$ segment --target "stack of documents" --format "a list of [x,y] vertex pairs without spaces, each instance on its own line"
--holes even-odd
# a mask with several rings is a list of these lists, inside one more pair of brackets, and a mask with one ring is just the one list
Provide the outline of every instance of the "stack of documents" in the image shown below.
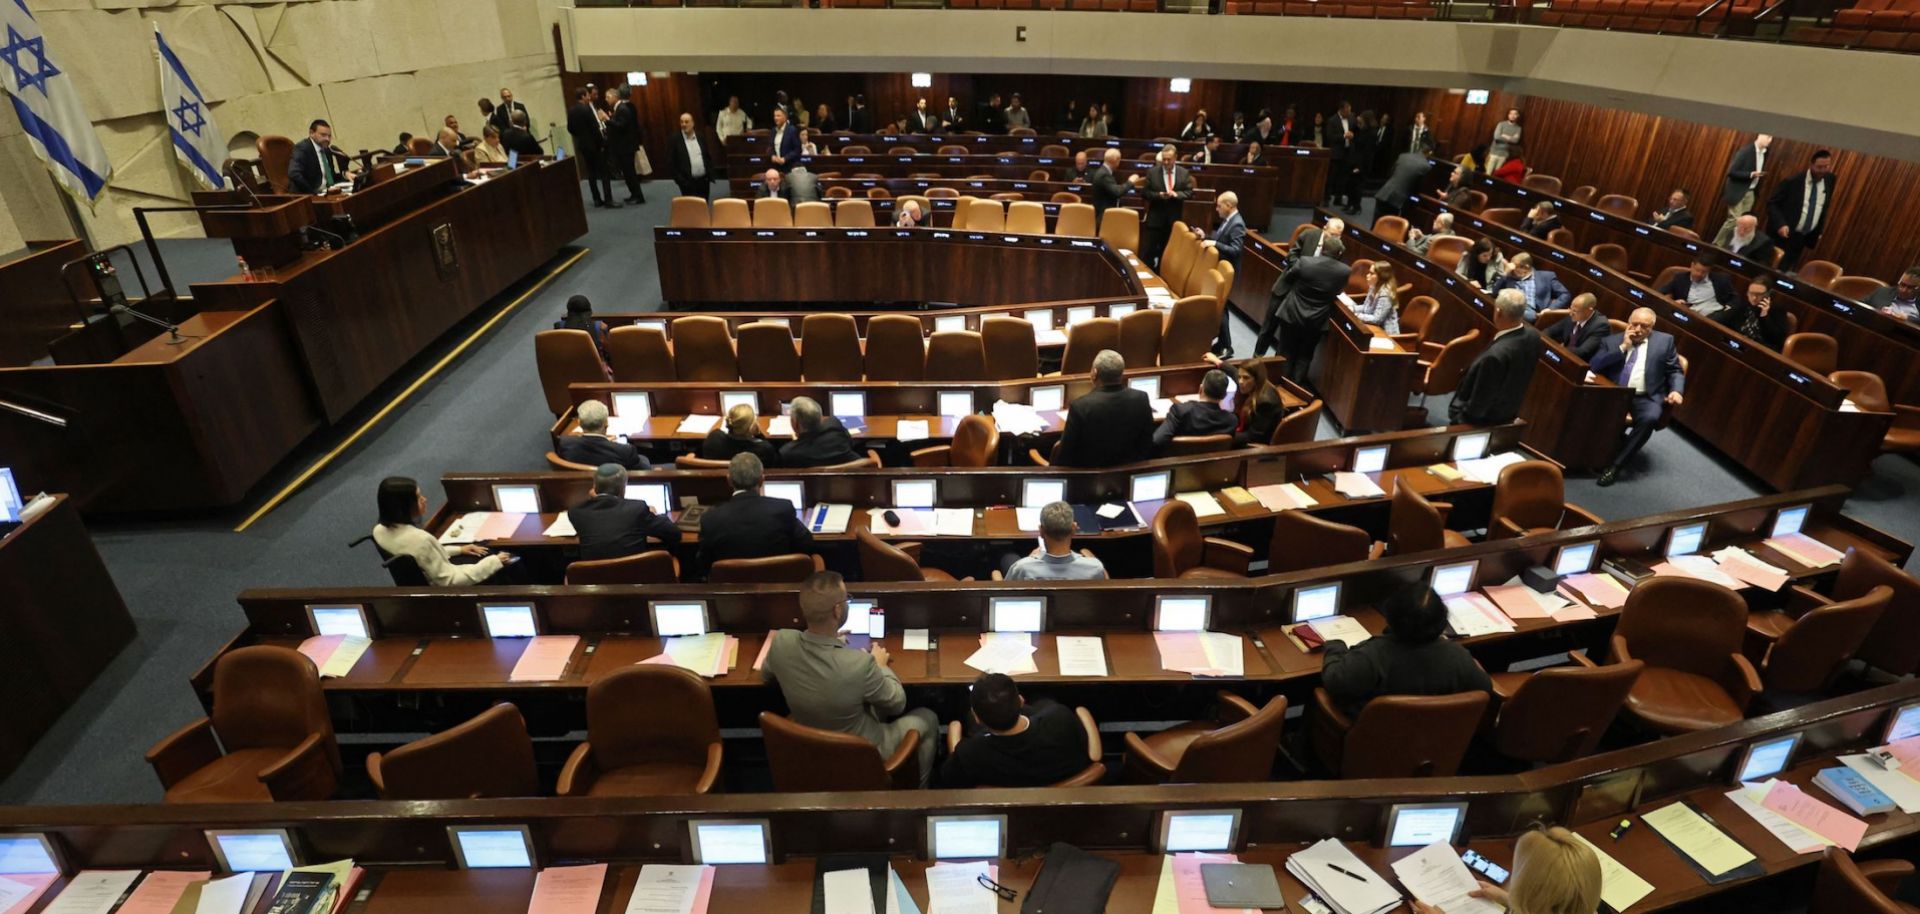
[[1236,855],[1220,853],[1184,853],[1164,856],[1151,914],[1198,914],[1211,911],[1237,912],[1237,914],[1255,914],[1254,909],[1236,908],[1213,908],[1207,899],[1205,883],[1200,870],[1201,864],[1230,864],[1239,862]]
[[537,874],[528,909],[531,914],[593,914],[598,908],[608,864],[603,863],[589,865],[549,867]]
[[1763,561],[1741,548],[1729,546],[1712,553],[1712,557],[1723,572],[1746,583],[1771,592],[1780,590],[1790,579],[1785,570]]
[[1055,643],[1060,675],[1067,676],[1081,676],[1104,677],[1108,672],[1104,654],[1102,639],[1098,636],[1056,636]]
[[[150,912],[169,912],[176,906],[191,884],[207,881],[212,873],[208,871],[173,871],[160,870],[149,873],[121,906],[121,911]],[[312,914],[327,914],[323,908]],[[57,899],[51,907],[61,906]]]
[[1317,505],[1317,501],[1297,484],[1286,483],[1252,487],[1249,491],[1265,509],[1276,512],[1293,509],[1311,508]]
[[790,417],[786,415],[779,415],[771,418],[765,435],[770,438],[791,438],[795,436]]
[[939,863],[927,868],[924,873],[927,881],[930,914],[996,914],[999,910],[999,899],[994,891],[980,883],[979,879],[982,875],[998,883],[998,866],[986,861],[969,862]]
[[[732,667],[737,659],[738,641],[735,637],[717,632],[711,632],[704,635],[664,639],[663,653],[640,662],[676,665],[708,678],[725,675]],[[770,637],[766,644],[771,645]]]
[[1842,553],[1802,533],[1797,533],[1786,536],[1770,538],[1764,541],[1766,545],[1811,568],[1820,568],[1839,563],[1844,557]]
[[438,539],[442,545],[452,545],[503,539],[512,536],[524,519],[524,514],[509,512],[494,512],[479,511],[465,513],[453,523]]
[[940,536],[971,536],[973,532],[974,520],[973,508],[941,508],[934,511],[934,534]]
[[923,440],[929,437],[929,422],[925,420],[909,420],[904,419],[897,421],[895,439],[903,443]]
[[715,869],[712,865],[671,865],[649,864],[643,865],[625,910],[625,914],[704,914],[708,910]]
[[1686,804],[1677,802],[1663,808],[1642,814],[1641,818],[1674,847],[1712,877],[1717,877],[1754,861],[1754,855]]
[[1594,607],[1613,609],[1622,608],[1628,595],[1626,588],[1613,575],[1589,573],[1574,574],[1562,579],[1561,587],[1569,589]]
[[983,633],[980,637],[980,648],[963,662],[969,666],[986,673],[1003,673],[1009,675],[1039,672],[1032,657],[1036,649],[1027,633]]
[[648,429],[649,417],[641,415],[628,416],[610,415],[607,419],[606,429],[608,434],[619,438],[644,437]]
[[1377,874],[1363,863],[1342,842],[1329,838],[1291,855],[1286,862],[1286,870],[1304,884],[1338,914],[1380,914],[1400,904],[1402,896]]
[[1851,852],[1857,849],[1868,828],[1867,823],[1811,796],[1789,782],[1776,780],[1771,784],[1761,801],[1763,807],[1774,812],[1827,843],[1838,845]]
[[562,678],[566,667],[580,639],[578,635],[540,635],[530,639],[510,674],[510,681],[516,682],[535,681],[553,681]]
[[803,521],[814,534],[845,534],[851,516],[852,506],[847,504],[837,504],[821,503],[805,512]]
[[1616,912],[1626,911],[1653,891],[1653,886],[1598,847],[1576,832],[1574,838],[1589,848],[1599,860],[1602,873],[1601,899],[1607,907]]
[[1865,753],[1841,756],[1839,760],[1844,766],[1890,798],[1904,813],[1920,812],[1920,783],[1907,773],[1905,764],[1894,770],[1881,767],[1880,763]]
[[1380,497],[1385,495],[1384,490],[1366,474],[1348,471],[1339,471],[1334,474],[1334,489],[1340,494],[1349,498],[1372,497]]
[[1478,887],[1477,881],[1448,843],[1437,842],[1391,864],[1394,873],[1412,896],[1425,904],[1440,908],[1449,914],[1503,914],[1505,909],[1500,905],[1471,895]]
[[571,520],[569,513],[564,511],[559,513],[555,521],[542,531],[542,536],[548,538],[577,536],[577,532]]
[[1177,493],[1174,498],[1189,505],[1193,508],[1197,518],[1202,519],[1213,517],[1225,516],[1226,512],[1213,495],[1207,492]]
[[1449,626],[1459,637],[1470,637],[1514,631],[1516,627],[1504,613],[1482,594],[1468,593],[1445,598],[1444,603],[1448,611]]
[[1485,484],[1495,484],[1500,471],[1507,466],[1522,462],[1527,458],[1519,451],[1510,451],[1502,454],[1491,455],[1473,460],[1459,461],[1455,464],[1463,475],[1470,480]]
[[1566,601],[1556,594],[1535,591],[1515,577],[1503,584],[1484,587],[1486,594],[1506,615],[1515,620],[1526,619],[1548,619],[1553,611],[1562,608]]
[[1784,816],[1764,805],[1763,801],[1768,792],[1777,781],[1770,779],[1764,782],[1740,785],[1727,794],[1729,799],[1796,854],[1816,853],[1831,843],[1820,836],[1806,830]]
[[[1295,629],[1306,628],[1324,642],[1339,640],[1345,643],[1347,647],[1352,648],[1371,638],[1371,633],[1360,623],[1350,616],[1336,615],[1295,626]],[[1303,649],[1308,649],[1302,642]]]
[[1694,578],[1736,590],[1746,587],[1746,583],[1728,574],[1710,557],[1701,555],[1683,555],[1670,557],[1667,561],[1652,566],[1655,576],[1673,576]]
[[[334,635],[330,636],[316,636],[306,639],[297,649],[314,662],[321,678],[335,678],[345,676],[353,667],[370,646],[371,642],[369,638],[357,636]],[[6,911],[5,906],[0,906],[0,911]]]
[[872,508],[869,512],[869,527],[877,535],[926,536],[935,534],[937,515],[933,509],[912,509],[900,508],[892,509],[899,521],[899,524],[888,524],[883,516],[888,509]]
[[[121,871],[82,871],[73,877],[52,904],[41,910],[76,914],[101,914],[112,909],[126,889],[141,873],[137,870]],[[0,911],[9,914],[24,914],[31,909],[60,876],[59,872],[34,874],[11,874],[0,877]],[[71,897],[71,902],[62,901]]]
[[992,413],[996,426],[1002,434],[1015,436],[1038,434],[1047,430],[1050,424],[1030,405],[1013,403],[1003,400],[998,400],[993,404]]
[[1214,632],[1155,632],[1155,640],[1164,670],[1186,672],[1196,676],[1244,676],[1243,642],[1240,635]]
[[695,414],[684,417],[676,429],[676,434],[703,436],[718,425],[720,417],[716,415],[709,415]]

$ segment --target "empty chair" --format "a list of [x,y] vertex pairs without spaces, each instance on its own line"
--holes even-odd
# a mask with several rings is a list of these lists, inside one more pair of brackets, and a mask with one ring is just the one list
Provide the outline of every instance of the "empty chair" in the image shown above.
[[1139,246],[1140,217],[1135,211],[1119,206],[1109,207],[1100,217],[1099,237],[1114,249],[1121,250],[1137,251]]
[[619,669],[590,683],[586,696],[587,740],[573,750],[560,774],[556,792],[562,796],[683,796],[707,794],[718,783],[724,751],[710,689],[698,674],[670,664],[634,664]]
[[606,336],[607,356],[613,380],[624,382],[653,381],[674,381],[677,377],[673,353],[664,329],[631,325],[612,327]]
[[1077,202],[1063,203],[1055,220],[1054,235],[1080,237],[1094,237],[1097,233],[1095,223],[1095,211],[1093,205]]
[[1832,281],[1827,288],[1835,295],[1856,301],[1863,301],[1879,289],[1886,288],[1886,283],[1873,277],[1849,275],[1843,275]]
[[802,553],[791,553],[782,555],[743,559],[728,559],[713,562],[706,577],[710,583],[800,583],[822,566],[819,557]]
[[1568,654],[1575,664],[1528,672],[1492,673],[1494,693],[1501,701],[1493,731],[1493,746],[1503,757],[1519,761],[1544,764],[1570,761],[1592,753],[1619,711],[1645,664],[1637,660],[1599,667],[1580,652]]
[[671,325],[677,375],[680,381],[739,381],[739,365],[726,320],[709,314],[676,318]]
[[1159,364],[1166,321],[1166,315],[1157,309],[1146,308],[1134,311],[1120,318],[1120,336],[1119,351],[1128,366],[1145,367]]
[[1301,510],[1288,510],[1276,515],[1268,552],[1268,574],[1280,574],[1307,569],[1326,567],[1365,560],[1377,554],[1373,541],[1364,529],[1321,519]]
[[1463,208],[1472,213],[1483,213],[1488,202],[1488,196],[1484,191],[1476,190],[1467,190],[1466,195],[1466,200]]
[[863,380],[864,359],[856,321],[850,315],[837,313],[813,313],[803,317],[801,328],[802,358],[802,377],[809,382]]
[[1626,712],[1651,730],[1667,735],[1725,726],[1740,721],[1752,697],[1762,686],[1755,669],[1741,651],[1747,608],[1742,596],[1716,584],[1689,578],[1662,576],[1640,582],[1628,596],[1611,640],[1610,663],[1639,659],[1647,664],[1626,699]]
[[1594,204],[1594,208],[1611,215],[1627,219],[1632,219],[1638,211],[1639,205],[1637,198],[1628,195],[1618,194],[1607,194],[1600,197]]
[[[665,584],[678,582],[680,577],[679,563],[672,553],[663,548],[610,559],[574,561],[566,567],[564,581],[568,586],[581,585],[629,584]],[[688,457],[684,456],[676,461],[676,468],[691,468],[687,461]],[[721,469],[727,465],[727,461],[714,461]]]
[[792,224],[796,227],[833,227],[833,209],[831,205],[818,201],[798,203],[794,208],[792,216]]
[[892,195],[889,189],[884,187],[874,187],[867,189],[865,197],[870,200],[877,199],[890,199]]
[[1201,361],[1214,344],[1219,330],[1222,302],[1214,297],[1201,295],[1192,295],[1177,299],[1164,320],[1164,330],[1160,348],[1160,362],[1167,365],[1189,364]]
[[739,326],[736,331],[739,379],[743,381],[799,381],[802,377],[802,367],[799,351],[795,344],[789,324],[783,322],[757,321]]
[[[1795,588],[1792,595],[1819,604],[1854,600],[1882,586],[1890,588],[1889,600],[1884,611],[1855,655],[1855,659],[1894,677],[1906,676],[1920,669],[1920,581],[1883,559],[1856,549],[1850,549],[1843,560],[1829,597],[1822,597],[1804,588]],[[1756,613],[1749,618],[1749,630],[1771,631],[1773,638],[1792,621],[1784,613]]]
[[1451,510],[1451,504],[1430,502],[1402,480],[1395,482],[1389,521],[1388,549],[1391,554],[1400,555],[1468,545],[1469,541],[1464,535],[1445,527],[1446,513]]
[[957,189],[949,187],[934,187],[926,190],[926,196],[929,198],[958,198],[960,195]]
[[1372,778],[1448,777],[1456,772],[1485,713],[1489,695],[1481,690],[1438,696],[1382,696],[1370,700],[1355,719],[1349,719],[1336,707],[1325,688],[1316,688],[1308,714],[1311,740],[1318,760],[1336,776],[1343,779]]
[[1244,578],[1254,554],[1253,548],[1228,540],[1202,536],[1193,507],[1182,500],[1168,501],[1155,516],[1151,528],[1154,578]]
[[1799,280],[1821,288],[1827,288],[1844,273],[1843,268],[1835,262],[1815,259],[1804,262],[1796,270]]
[[827,199],[845,199],[852,198],[852,190],[846,186],[836,185],[825,189],[823,196]]
[[1521,209],[1509,207],[1495,207],[1487,209],[1480,214],[1483,220],[1517,230],[1523,218]]
[[1589,260],[1615,272],[1625,275],[1630,272],[1626,249],[1621,245],[1613,243],[1603,243],[1592,246],[1588,253]]
[[970,150],[965,146],[949,144],[939,146],[935,152],[939,155],[945,156],[958,155],[962,156],[970,154]]
[[1563,183],[1558,177],[1536,173],[1523,177],[1522,186],[1550,194],[1559,195]]
[[1584,206],[1590,206],[1597,195],[1597,188],[1592,185],[1580,185],[1567,194],[1567,199]]
[[1082,202],[1082,198],[1079,194],[1069,191],[1057,191],[1050,195],[1049,202],[1060,204],[1077,204]]
[[564,413],[573,405],[567,389],[569,384],[604,382],[612,379],[602,360],[591,334],[584,330],[571,329],[542,330],[535,334],[537,370],[549,409],[556,416]]
[[706,228],[710,226],[711,220],[710,206],[707,200],[701,197],[677,196],[671,200],[669,226],[674,227],[697,228]]
[[748,202],[744,199],[727,197],[712,201],[711,228],[751,228],[752,222]]
[[370,752],[366,759],[366,770],[382,800],[446,800],[537,796],[541,791],[533,753],[533,745],[523,716],[515,705],[503,702],[448,730],[406,744],[387,753]]
[[[955,196],[950,225],[954,228],[964,230],[966,223],[966,212],[977,198],[969,196]],[[936,190],[951,190],[947,188],[935,188],[928,191],[931,195]]]
[[966,210],[966,222],[963,228],[968,231],[987,232],[999,232],[1005,230],[1005,213],[1004,204],[997,200],[986,200],[975,198]]
[[1376,219],[1372,231],[1383,240],[1395,244],[1402,244],[1406,239],[1409,227],[1408,221],[1404,218],[1396,215],[1386,215]]
[[1186,278],[1200,249],[1200,244],[1183,221],[1176,221],[1173,225],[1156,270],[1175,296],[1186,295]]
[[917,581],[955,581],[951,574],[936,568],[923,567],[919,563],[920,543],[889,544],[872,533],[869,528],[861,527],[855,530],[862,580],[870,582]]
[[256,150],[259,157],[259,166],[273,192],[283,194],[289,191],[289,172],[294,143],[289,137],[278,135],[263,135],[256,139]]
[[1229,300],[1237,272],[1232,263],[1222,260],[1216,263],[1203,274],[1196,272],[1194,275],[1196,280],[1194,294],[1210,296],[1221,302],[1224,308]]
[[871,154],[870,148],[864,145],[847,145],[842,147],[839,154],[843,156],[866,155]]
[[1565,502],[1564,479],[1560,466],[1548,461],[1530,460],[1503,467],[1497,478],[1490,517],[1489,538],[1515,537],[1602,523],[1601,519],[1576,505]]
[[239,648],[220,656],[214,664],[211,714],[180,729],[153,746],[145,755],[165,790],[166,803],[263,802],[277,800],[325,800],[335,791],[341,772],[339,751],[315,664],[299,652],[287,647],[257,645]]
[[[849,199],[834,205],[834,225],[841,228],[875,228],[876,224],[872,203],[865,199]],[[922,205],[923,212],[927,211],[927,206],[923,200]]]
[[992,380],[1031,379],[1039,375],[1038,352],[1034,325],[1025,319],[1003,316],[985,317],[980,323],[985,362],[984,379]]
[[809,727],[770,712],[760,712],[759,719],[776,792],[834,792],[914,788],[921,780],[916,756],[921,737],[918,730],[908,730],[891,757],[883,758],[873,742],[852,734]]
[[1816,875],[1809,914],[1914,914],[1917,908],[1894,899],[1900,886],[1914,871],[1914,863],[1893,858],[1858,863],[1840,846],[1827,847]]
[[1046,234],[1046,218],[1044,205],[1033,201],[1017,201],[1010,204],[1008,208],[1005,228],[1008,232],[1028,234]]
[[963,417],[957,425],[950,444],[922,448],[910,452],[913,466],[983,467],[997,465],[999,456],[999,432],[991,416],[975,414]]
[[1474,329],[1445,343],[1431,361],[1422,363],[1425,371],[1416,379],[1413,391],[1421,396],[1423,403],[1426,396],[1453,392],[1480,350],[1481,330]]
[[1130,730],[1125,736],[1127,780],[1137,783],[1242,783],[1268,781],[1278,749],[1287,703],[1285,697],[1277,695],[1259,708],[1237,695],[1224,691],[1217,693],[1217,720],[1191,722],[1144,737]]
[[1823,376],[1833,373],[1837,367],[1838,345],[1836,338],[1826,334],[1812,332],[1790,333],[1781,349],[1781,355],[1810,372]]
[[1317,433],[1323,401],[1315,399],[1302,408],[1286,415],[1275,427],[1273,435],[1267,443],[1275,446],[1306,443],[1314,440]]
[[1075,323],[1068,332],[1068,340],[1063,354],[1060,374],[1084,374],[1090,372],[1093,360],[1100,351],[1110,349],[1117,350],[1120,342],[1120,322],[1113,318],[1096,318]]
[[1552,245],[1565,249],[1572,249],[1577,243],[1573,234],[1570,230],[1563,228],[1555,228],[1548,231],[1545,240]]
[[1894,412],[1894,421],[1883,438],[1880,448],[1884,453],[1911,453],[1920,450],[1920,407],[1890,402],[1884,383],[1879,376],[1869,372],[1843,370],[1830,372],[1829,377],[1832,382],[1848,391],[1848,399],[1867,412]]
[[1209,277],[1221,263],[1217,249],[1203,247],[1194,255],[1194,259],[1182,280],[1181,286],[1176,291],[1177,295],[1208,294],[1201,291],[1202,287],[1210,282]]
[[870,318],[867,324],[865,375],[868,381],[918,381],[924,378],[925,354],[921,323],[916,317],[900,314],[881,314]]
[[1059,144],[1047,144],[1041,147],[1039,155],[1043,157],[1062,158],[1069,158],[1074,154],[1067,146]]
[[795,223],[791,205],[786,199],[777,197],[756,198],[752,204],[752,227],[770,228],[789,227]]
[[1458,235],[1435,238],[1429,245],[1427,258],[1437,265],[1449,270],[1456,269],[1460,259],[1471,248],[1472,240]]
[[981,333],[972,331],[936,331],[928,340],[925,356],[924,379],[928,381],[982,381],[986,375],[984,350]]
[[1886,609],[1893,595],[1893,587],[1880,585],[1865,593],[1847,600],[1822,603],[1788,624],[1773,641],[1759,670],[1763,686],[1774,695],[1811,695],[1826,691],[1846,663],[1855,655]]

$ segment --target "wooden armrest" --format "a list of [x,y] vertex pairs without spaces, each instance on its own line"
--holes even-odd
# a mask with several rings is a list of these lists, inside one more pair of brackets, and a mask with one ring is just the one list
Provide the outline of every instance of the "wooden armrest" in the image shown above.
[[1070,778],[1052,785],[1056,787],[1077,787],[1098,785],[1105,777],[1107,770],[1104,764],[1097,761],[1092,763],[1084,770]]
[[1444,348],[1444,343],[1428,341],[1421,341],[1418,346],[1419,360],[1426,364],[1431,364]]
[[1803,585],[1792,585],[1786,592],[1787,601],[1784,610],[1796,619],[1808,612],[1823,606],[1831,605],[1834,601],[1830,598],[1818,593]]
[[1035,466],[1051,466],[1050,462],[1042,456],[1039,450],[1030,448],[1028,452],[1029,457]]
[[1569,658],[1576,665],[1589,669],[1597,669],[1599,665],[1583,652],[1576,652],[1568,653]]
[[1560,527],[1563,530],[1581,526],[1592,526],[1602,524],[1604,520],[1592,512],[1577,505],[1569,502],[1564,504],[1564,513]]
[[330,798],[338,782],[330,754],[329,734],[315,732],[310,734],[297,746],[280,759],[258,773],[258,778],[276,800],[321,800]]
[[1420,339],[1420,333],[1401,333],[1389,335],[1391,339],[1403,350],[1411,352],[1416,350]]
[[892,775],[895,788],[911,788],[919,785],[919,773],[917,761],[917,749],[921,738],[918,730],[909,730],[892,755],[885,760],[885,769]]
[[993,569],[990,574],[990,580],[995,581],[1003,580],[1003,573],[997,569]]
[[204,717],[183,727],[154,745],[146,754],[145,758],[155,771],[164,788],[169,788],[195,772],[218,760],[222,756],[209,719]]
[[811,557],[815,570],[820,571],[825,570],[824,558],[818,554],[812,554]]
[[1235,693],[1220,690],[1216,695],[1220,705],[1217,716],[1217,721],[1225,726],[1248,719],[1256,714],[1258,709],[1255,705]]
[[915,450],[910,452],[910,457],[913,467],[943,467],[950,466],[951,445],[939,445]]
[[701,777],[694,787],[695,793],[703,795],[711,792],[714,786],[718,781],[722,768],[723,754],[723,744],[717,740],[707,746],[707,761]]
[[[1494,699],[1491,705],[1502,705],[1511,700],[1526,680],[1520,680],[1520,684],[1513,684],[1511,680],[1494,677],[1490,677],[1491,693]],[[1514,685],[1511,689],[1505,688],[1510,684]]]
[[1350,729],[1353,722],[1333,704],[1330,694],[1323,688],[1316,688],[1314,693],[1315,703],[1315,709],[1327,723],[1331,724],[1343,732]]
[[964,727],[959,720],[950,721],[946,733],[946,749],[949,754],[953,753],[962,740]]
[[1075,707],[1075,713],[1088,739],[1088,756],[1091,762],[1097,764],[1101,762],[1103,748],[1097,724],[1088,710],[1084,707]]
[[597,778],[597,766],[592,758],[590,742],[583,742],[574,749],[565,763],[556,786],[556,796],[585,796]]
[[1892,859],[1890,860],[1856,861],[1856,867],[1864,878],[1883,894],[1891,896],[1896,892],[1901,882],[1915,871],[1915,864],[1904,860]]
[[1129,764],[1141,766],[1149,773],[1156,774],[1163,780],[1173,774],[1175,766],[1158,754],[1135,732],[1127,732],[1124,738]]
[[1920,406],[1901,404],[1892,404],[1895,418],[1892,426],[1903,429],[1914,428],[1920,428]]
[[1724,685],[1735,704],[1744,710],[1753,696],[1762,690],[1762,683],[1750,660],[1743,654],[1737,652],[1730,654],[1733,675]]
[[867,452],[867,456],[873,467],[880,468],[884,466],[882,459],[878,451],[870,448]]
[[1626,640],[1617,634],[1611,637],[1609,663],[1616,664],[1634,659],[1631,655]]
[[383,799],[385,794],[384,779],[382,767],[383,754],[377,751],[368,753],[364,763],[369,779],[376,789]]
[[1439,516],[1442,526],[1444,526],[1448,518],[1453,507],[1453,503],[1445,502],[1429,501],[1429,505],[1436,511]]
[[1209,567],[1242,575],[1246,575],[1255,553],[1253,549],[1243,544],[1219,538],[1208,537],[1203,539],[1203,549],[1201,564]]

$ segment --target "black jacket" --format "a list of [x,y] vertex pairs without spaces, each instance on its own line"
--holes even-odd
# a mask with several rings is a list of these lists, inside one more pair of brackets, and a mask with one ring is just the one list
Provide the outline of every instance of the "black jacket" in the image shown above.
[[1120,180],[1111,170],[1106,168],[1103,164],[1090,168],[1089,181],[1091,185],[1091,201],[1096,210],[1096,219],[1110,208],[1118,205],[1129,189],[1128,185]]
[[702,573],[714,562],[727,559],[754,558],[812,552],[813,534],[799,521],[791,501],[757,494],[735,493],[729,500],[708,509],[701,518],[698,560]]
[[1276,282],[1271,294],[1278,298],[1277,313],[1281,321],[1297,326],[1320,327],[1327,321],[1340,294],[1345,290],[1351,271],[1349,265],[1331,256],[1305,256],[1288,268]]
[[1270,387],[1256,397],[1247,419],[1246,428],[1236,432],[1234,442],[1235,446],[1263,446],[1270,442],[1279,423],[1284,417],[1284,405],[1277,390]]
[[1745,260],[1767,267],[1772,266],[1775,247],[1773,239],[1767,235],[1764,229],[1757,229],[1751,241],[1745,247],[1737,247],[1735,241],[1730,239],[1725,249]]
[[1170,408],[1167,417],[1153,433],[1153,445],[1156,452],[1163,450],[1175,436],[1207,436],[1233,433],[1238,424],[1238,417],[1214,404],[1199,400],[1174,403]]
[[[526,112],[526,106],[518,100],[510,103],[501,103],[496,105],[488,121],[504,134],[511,126],[511,112],[515,110]],[[528,124],[534,123],[529,115]]]
[[[1713,320],[1739,333],[1747,335],[1755,342],[1777,351],[1782,347],[1789,333],[1786,309],[1777,304],[1771,307],[1765,316],[1758,315],[1752,305],[1744,299],[1713,315]],[[1757,318],[1753,333],[1748,334],[1745,326],[1750,313]]]
[[1537,330],[1524,325],[1514,331],[1497,337],[1470,365],[1461,380],[1449,408],[1450,422],[1483,425],[1506,423],[1516,418],[1544,347]]
[[597,467],[602,464],[613,463],[630,470],[644,470],[650,467],[650,461],[631,444],[596,435],[567,435],[559,438],[556,443],[556,453],[565,460]]
[[702,443],[699,452],[699,457],[710,460],[730,460],[739,453],[752,453],[761,460],[764,466],[779,466],[779,456],[775,445],[767,439],[757,435],[748,439],[737,439],[729,436],[724,429],[716,428],[709,431]]
[[1824,187],[1824,201],[1818,220],[1804,236],[1809,239],[1818,239],[1824,229],[1824,225],[1835,209],[1834,193],[1838,178],[1831,172],[1816,180],[1809,170],[1779,182],[1767,203],[1767,231],[1776,234],[1779,227],[1785,226],[1797,233],[1806,197],[1807,181],[1818,180]]
[[[1145,226],[1152,228],[1170,227],[1173,223],[1181,219],[1184,202],[1193,195],[1193,185],[1191,175],[1187,169],[1176,164],[1173,168],[1171,187],[1167,186],[1167,171],[1157,163],[1147,174],[1142,193],[1147,202]],[[1171,191],[1173,197],[1162,197],[1158,194]]]
[[619,496],[597,495],[566,512],[579,539],[581,560],[602,560],[632,555],[649,550],[649,536],[669,545],[679,543],[682,534],[669,514],[655,512],[669,510],[671,506],[656,506]]
[[598,154],[604,152],[606,142],[600,131],[600,127],[597,115],[592,105],[583,102],[574,105],[568,109],[567,128],[579,155]]
[[[300,141],[295,145],[289,165],[289,186],[292,193],[317,193],[325,189],[317,148],[312,139]],[[346,177],[350,161],[347,156],[329,147],[328,152],[333,161],[334,178],[337,183]]]
[[537,139],[529,131],[516,127],[501,131],[502,147],[512,152],[517,152],[523,157],[544,155],[544,150]]
[[1441,638],[1418,645],[1386,635],[1371,638],[1351,650],[1341,640],[1328,643],[1323,659],[1322,684],[1339,709],[1350,717],[1356,716],[1373,697],[1396,695],[1435,696],[1471,691],[1491,691],[1490,678],[1464,646]]
[[1694,223],[1693,215],[1688,207],[1683,206],[1677,209],[1656,213],[1652,222],[1654,226],[1665,229],[1677,228],[1691,228]]
[[857,460],[862,456],[853,446],[851,436],[839,420],[833,417],[823,417],[820,427],[810,433],[797,435],[795,440],[782,446],[779,453],[780,465],[788,467],[810,467],[835,465]]
[[1106,467],[1146,460],[1151,456],[1154,430],[1150,400],[1146,393],[1123,386],[1099,388],[1073,401],[1070,405],[1060,445],[1058,465],[1075,467]]
[[634,106],[631,102],[623,101],[614,108],[607,123],[607,141],[612,153],[631,156],[641,142],[640,126]]
[[1531,218],[1524,219],[1520,227],[1520,232],[1544,239],[1553,230],[1563,227],[1562,221],[1558,215],[1552,215],[1545,219],[1536,221]]
[[1611,326],[1605,317],[1596,312],[1577,328],[1571,316],[1554,324],[1544,331],[1544,335],[1572,351],[1584,361],[1591,361],[1604,341],[1612,332]]
[[[678,182],[685,183],[695,180],[692,171],[692,163],[686,147],[684,135],[676,130],[666,141],[669,152],[671,176]],[[703,162],[704,178],[710,180],[715,173],[715,161],[709,148],[696,129],[695,142],[700,150]]]

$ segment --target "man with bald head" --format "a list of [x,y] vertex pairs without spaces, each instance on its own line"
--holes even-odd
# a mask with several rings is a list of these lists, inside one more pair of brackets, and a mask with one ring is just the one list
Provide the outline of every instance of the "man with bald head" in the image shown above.
[[790,194],[784,182],[782,173],[777,169],[768,169],[763,175],[763,183],[758,196],[764,198],[788,198]]
[[1627,416],[1628,430],[1622,448],[1597,481],[1600,486],[1611,486],[1619,479],[1627,462],[1643,447],[1653,432],[1664,407],[1682,405],[1685,380],[1674,339],[1670,334],[1653,330],[1657,315],[1649,308],[1638,308],[1630,315],[1626,330],[1607,339],[1590,363],[1591,371],[1633,391]]
[[1715,238],[1714,245],[1725,248],[1739,217],[1752,211],[1757,198],[1757,192],[1767,172],[1768,151],[1773,137],[1760,133],[1751,144],[1743,146],[1735,151],[1729,163],[1724,183],[1722,197],[1727,209],[1727,218]]
[[1096,220],[1100,219],[1109,208],[1119,205],[1119,201],[1129,191],[1129,184],[1120,179],[1118,170],[1122,157],[1121,151],[1113,146],[1104,151],[1101,164],[1093,168],[1088,178],[1092,188],[1091,192],[1092,204],[1096,211]]
[[695,123],[690,113],[682,113],[679,117],[679,133],[667,142],[671,159],[671,172],[681,195],[699,197],[704,200],[708,198],[710,193],[709,160],[704,145],[695,128]]

